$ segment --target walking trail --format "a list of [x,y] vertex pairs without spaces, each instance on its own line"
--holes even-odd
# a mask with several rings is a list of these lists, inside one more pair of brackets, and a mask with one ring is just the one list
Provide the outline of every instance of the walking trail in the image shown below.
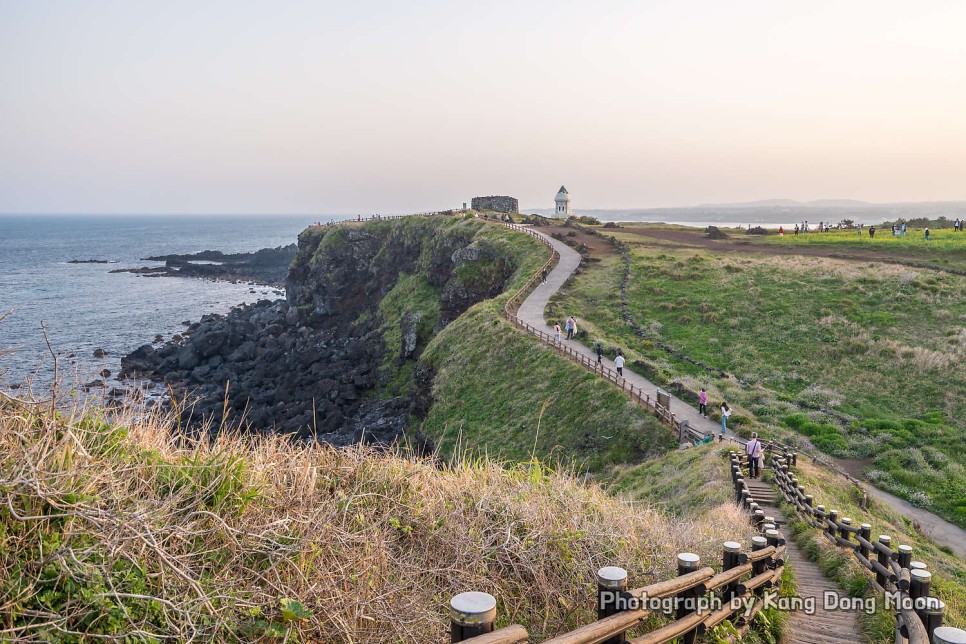
[[[547,277],[546,283],[538,285],[522,304],[517,312],[518,317],[528,324],[549,334],[554,332],[544,319],[544,312],[553,294],[557,292],[576,270],[580,262],[580,254],[563,242],[539,233],[542,239],[549,241],[561,259]],[[690,427],[707,435],[720,433],[721,425],[700,415],[697,409],[675,396],[671,396],[670,408],[678,419],[687,420]],[[656,392],[660,387],[625,366],[622,371],[627,382],[645,391]],[[565,339],[561,341],[572,349],[595,361],[596,353],[578,341]],[[603,361],[606,367],[616,369],[613,361],[605,357]],[[729,430],[727,437],[735,437]]]
[[[795,575],[798,596],[815,599],[815,613],[810,615],[801,610],[793,612],[790,617],[784,641],[790,644],[841,644],[865,640],[859,629],[856,611],[825,610],[823,599],[825,592],[840,592],[839,588],[823,575],[816,564],[806,559],[794,542],[788,541],[787,556]],[[558,291],[577,269],[581,259],[579,253],[564,243],[540,233],[541,237],[550,243],[560,256],[558,264],[548,275],[545,283],[538,285],[521,305],[517,314],[524,322],[551,335],[553,329],[544,321],[544,313],[552,295]],[[720,425],[700,415],[696,409],[679,398],[671,396],[671,408],[678,418],[687,420],[690,426],[706,435],[720,433]],[[781,511],[775,506],[776,492],[772,486],[755,479],[747,479],[750,491],[767,516],[773,517],[779,525],[785,525],[786,521]],[[623,372],[628,382],[644,390],[658,391],[657,385],[625,366]],[[596,355],[594,351],[575,340],[562,340],[572,349],[595,361]],[[615,368],[612,360],[604,358],[605,366]],[[736,438],[729,431],[728,438]]]
[[[560,256],[559,262],[549,275],[545,284],[539,285],[521,305],[517,315],[531,326],[552,334],[552,329],[544,322],[544,312],[551,298],[573,274],[580,262],[580,254],[565,243],[537,231],[533,231],[553,246]],[[966,558],[966,531],[926,510],[912,506],[907,502],[877,488],[862,480],[861,485],[870,495],[889,508],[917,522],[921,532],[934,540],[951,548],[960,557]],[[720,424],[701,416],[694,406],[672,395],[670,409],[678,418],[687,420],[691,428],[698,430],[706,436],[720,433]],[[623,371],[627,382],[646,391],[657,391],[658,386],[625,366]],[[576,340],[564,341],[570,348],[596,361],[595,352]],[[745,441],[728,431],[727,437],[743,445]],[[612,360],[604,358],[605,367],[615,368]]]

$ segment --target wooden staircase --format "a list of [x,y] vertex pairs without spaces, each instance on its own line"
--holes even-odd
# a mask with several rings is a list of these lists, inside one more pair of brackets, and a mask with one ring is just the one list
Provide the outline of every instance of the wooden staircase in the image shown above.
[[[829,610],[824,609],[823,597],[826,592],[844,592],[834,582],[823,575],[816,564],[808,560],[793,541],[787,540],[787,560],[793,572],[798,596],[805,598],[815,597],[815,613],[808,616],[803,610],[791,613],[783,643],[788,644],[841,644],[867,641],[858,627],[857,611]],[[745,483],[755,501],[767,516],[773,517],[777,527],[785,526],[787,522],[782,512],[777,506],[777,492],[774,486],[759,479],[745,478]]]

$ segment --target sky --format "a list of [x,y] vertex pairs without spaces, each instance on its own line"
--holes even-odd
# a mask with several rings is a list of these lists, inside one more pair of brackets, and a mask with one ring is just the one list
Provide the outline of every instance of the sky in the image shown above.
[[650,1],[436,0],[386,1],[0,0],[0,213],[387,213],[457,208],[477,195],[516,195],[524,208],[551,208],[558,188],[565,183],[577,208],[664,207],[777,198],[801,199],[846,198],[880,202],[966,199],[966,2],[711,0]]

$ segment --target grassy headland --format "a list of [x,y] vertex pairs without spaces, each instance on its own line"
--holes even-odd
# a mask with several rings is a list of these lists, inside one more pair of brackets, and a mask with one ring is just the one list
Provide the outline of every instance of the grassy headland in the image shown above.
[[[959,274],[867,258],[850,259],[771,252],[772,248],[794,249],[795,245],[835,245],[845,257],[851,244],[869,243],[843,233],[741,239],[710,242],[701,232],[627,227],[615,231],[628,250],[627,312],[646,336],[638,335],[622,318],[620,291],[626,260],[618,253],[589,266],[555,301],[551,313],[575,313],[593,338],[624,347],[631,357],[651,364],[661,382],[677,382],[690,391],[706,386],[714,402],[727,399],[744,425],[805,427],[816,447],[844,458],[876,459],[870,475],[877,485],[936,511],[959,524],[966,525],[966,476],[963,465],[966,430],[966,382],[959,367],[966,355],[966,279]],[[890,260],[914,262],[926,252],[949,252],[945,259],[954,264],[966,256],[966,235],[937,230],[937,244],[907,237],[884,242],[904,250]],[[723,378],[667,351],[662,344],[706,365],[727,372]],[[796,420],[803,412],[810,426]]]

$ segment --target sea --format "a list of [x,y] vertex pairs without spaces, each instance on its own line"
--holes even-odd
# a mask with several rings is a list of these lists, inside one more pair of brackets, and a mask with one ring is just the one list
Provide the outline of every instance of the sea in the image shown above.
[[[114,269],[164,265],[141,259],[150,256],[193,253],[211,249],[227,253],[248,252],[295,243],[299,232],[314,222],[338,220],[345,216],[291,215],[228,216],[149,215],[0,215],[0,336],[0,389],[43,394],[53,381],[55,354],[61,380],[70,387],[96,379],[104,368],[116,375],[122,356],[160,335],[167,339],[183,330],[187,321],[196,321],[206,313],[224,313],[243,303],[284,297],[283,291],[263,285],[174,277],[151,277],[129,273],[110,273]],[[68,263],[72,260],[105,260],[111,263]],[[104,351],[104,357],[93,356],[98,348]]]

